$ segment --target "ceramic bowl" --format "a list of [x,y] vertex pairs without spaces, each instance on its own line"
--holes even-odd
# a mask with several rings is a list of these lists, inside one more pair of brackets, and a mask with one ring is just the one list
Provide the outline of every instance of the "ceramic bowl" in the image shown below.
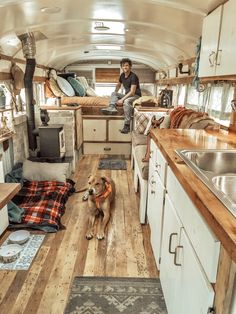
[[8,240],[9,238],[10,243],[21,244],[25,243],[29,239],[30,235],[29,231],[23,230],[20,230],[13,232],[10,234]]
[[0,249],[0,256],[1,260],[5,263],[10,263],[15,261],[19,256],[22,249],[22,247],[20,245],[16,244],[10,244],[8,245],[2,246]]

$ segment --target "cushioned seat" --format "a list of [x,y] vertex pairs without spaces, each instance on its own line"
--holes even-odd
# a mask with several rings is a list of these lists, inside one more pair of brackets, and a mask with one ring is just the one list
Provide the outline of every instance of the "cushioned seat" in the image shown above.
[[138,133],[137,131],[133,131],[132,134],[132,145],[135,147],[139,145],[146,145],[147,143],[147,136],[143,134]]

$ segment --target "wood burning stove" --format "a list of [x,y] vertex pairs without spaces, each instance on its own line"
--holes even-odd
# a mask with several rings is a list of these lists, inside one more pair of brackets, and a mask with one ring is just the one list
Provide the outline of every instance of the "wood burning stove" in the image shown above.
[[55,124],[56,125],[40,126],[39,127],[40,151],[40,156],[43,157],[59,157],[61,158],[65,156],[65,137],[63,125]]

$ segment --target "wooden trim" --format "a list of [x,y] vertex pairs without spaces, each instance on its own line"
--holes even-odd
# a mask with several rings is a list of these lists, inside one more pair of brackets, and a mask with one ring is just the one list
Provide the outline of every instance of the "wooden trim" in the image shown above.
[[218,271],[216,283],[215,288],[215,294],[214,307],[216,311],[217,314],[224,314],[229,313],[231,302],[234,283],[234,280],[236,272],[236,265],[231,259],[225,249],[221,246]]
[[205,77],[200,78],[200,82],[204,83],[207,82],[222,81],[236,81],[236,75],[223,75],[221,76]]
[[[0,61],[1,59],[4,60],[11,62],[23,64],[26,64],[26,61],[22,59],[16,58],[14,58],[10,56],[5,55],[0,53]],[[45,70],[49,70],[50,68],[46,66],[38,64],[36,64],[36,67],[41,68]]]
[[34,82],[41,82],[41,83],[46,81],[46,77],[38,76],[34,76],[33,79]]
[[0,72],[0,81],[7,81],[12,79],[12,75],[9,73],[4,72]]
[[96,68],[95,72],[96,82],[99,83],[117,83],[120,75],[120,69],[118,68]]
[[155,81],[156,84],[161,85],[165,85],[169,84],[170,85],[187,84],[191,84],[193,80],[193,76],[187,76],[185,77],[180,77],[164,79]]

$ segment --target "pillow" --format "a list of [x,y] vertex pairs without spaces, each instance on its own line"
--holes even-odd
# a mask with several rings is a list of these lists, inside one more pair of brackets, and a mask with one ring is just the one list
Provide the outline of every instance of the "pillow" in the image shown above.
[[164,115],[164,120],[163,121],[160,125],[160,129],[164,128],[168,128],[166,129],[170,128],[170,121],[171,123],[170,115],[166,115],[165,117]]
[[66,181],[67,173],[69,165],[68,163],[54,163],[34,162],[27,160],[25,160],[23,164],[23,178],[30,181],[55,181],[64,182]]
[[85,96],[85,89],[81,83],[79,81],[72,77],[68,77],[67,79],[73,88],[75,92],[75,95],[78,96],[82,97]]
[[147,89],[143,88],[141,88],[141,92],[142,96],[153,96],[152,92]]
[[96,91],[91,87],[89,86],[86,90],[86,95],[88,96],[95,97],[98,95],[94,92]]
[[70,83],[65,79],[59,76],[57,76],[57,83],[59,87],[65,95],[69,96],[72,97],[70,96],[75,96],[75,92]]
[[56,97],[62,97],[66,95],[62,92],[57,83],[53,78],[50,78],[49,81],[50,88],[53,93]]
[[154,103],[157,107],[158,103],[158,97],[152,96],[144,96],[140,97],[133,102],[133,106],[138,105],[142,105],[142,103]]
[[76,77],[77,80],[82,84],[85,89],[86,90],[89,86],[89,85],[86,78],[84,77]]
[[141,134],[143,134],[145,131],[149,122],[150,118],[150,114],[144,113],[135,113],[135,131],[136,131]]

